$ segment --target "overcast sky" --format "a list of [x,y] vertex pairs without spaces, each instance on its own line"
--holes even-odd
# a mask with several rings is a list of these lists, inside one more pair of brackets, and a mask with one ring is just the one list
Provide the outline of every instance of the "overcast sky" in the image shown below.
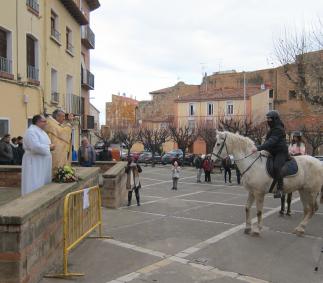
[[285,28],[296,30],[310,27],[323,17],[323,0],[317,0],[167,0],[100,0],[101,7],[91,14],[91,26],[96,36],[96,48],[91,53],[91,69],[95,76],[95,90],[91,92],[91,101],[101,112],[101,124],[105,117],[105,102],[111,101],[111,94],[125,93],[139,100],[150,99],[149,92],[155,90],[171,86],[180,81],[190,84],[200,84],[203,72],[210,74],[216,71],[234,69],[238,71],[268,68],[273,64],[272,60],[273,40],[281,34]]

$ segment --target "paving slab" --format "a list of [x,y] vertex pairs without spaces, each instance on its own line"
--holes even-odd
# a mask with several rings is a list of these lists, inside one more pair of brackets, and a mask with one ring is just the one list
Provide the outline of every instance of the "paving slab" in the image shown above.
[[[245,222],[245,208],[242,206],[240,207],[229,205],[212,204],[214,205],[210,205],[203,207],[198,207],[198,208],[183,212],[179,212],[175,215],[179,216],[191,218],[195,218],[222,222],[234,224],[240,224]],[[252,210],[253,215],[255,215],[256,211],[254,207]],[[264,212],[269,211],[266,209],[264,209]]]
[[134,283],[151,283],[155,282],[162,283],[223,283],[242,283],[242,281],[235,279],[218,275],[210,271],[203,270],[186,265],[174,262],[166,266],[148,273],[144,274],[133,280],[129,282]]
[[298,237],[294,235],[282,234],[271,231],[264,231],[260,237],[254,237],[245,235],[240,231],[190,256],[189,259],[193,261],[199,258],[203,258],[207,260],[207,264],[225,270],[232,271],[276,283],[323,283],[323,268],[316,273],[313,271],[318,257],[319,257],[322,241],[313,239]]
[[136,225],[122,229],[118,229],[110,232],[115,239],[142,247],[157,251],[163,252],[167,254],[175,254],[211,237],[232,227],[224,224],[198,222],[200,221],[193,221],[189,219],[161,218],[154,221]]
[[179,197],[179,199],[192,200],[198,201],[213,202],[228,202],[233,203],[230,201],[236,198],[246,197],[243,195],[242,197],[241,195],[237,196],[238,195],[234,193],[220,192],[214,192],[204,191],[206,192],[202,192],[199,194],[189,196]]
[[103,240],[93,239],[87,239],[76,249],[71,254],[69,258],[69,272],[78,272],[85,273],[85,276],[78,278],[74,277],[74,278],[64,280],[62,279],[55,279],[45,278],[39,283],[66,283],[71,282],[94,283],[105,283],[128,273],[133,272],[147,265],[160,261],[160,258],[150,255],[110,244]]

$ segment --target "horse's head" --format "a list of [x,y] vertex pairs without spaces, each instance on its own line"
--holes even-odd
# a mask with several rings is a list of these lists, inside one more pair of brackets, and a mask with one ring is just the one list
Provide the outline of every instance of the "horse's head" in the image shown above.
[[227,133],[225,132],[217,131],[216,134],[216,143],[213,149],[212,158],[213,161],[215,161],[218,159],[224,159],[229,154],[226,142],[227,140]]

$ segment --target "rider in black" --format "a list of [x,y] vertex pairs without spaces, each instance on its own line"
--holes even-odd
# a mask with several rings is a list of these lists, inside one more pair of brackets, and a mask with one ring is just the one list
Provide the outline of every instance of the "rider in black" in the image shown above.
[[269,132],[267,134],[265,142],[261,145],[257,146],[257,151],[265,150],[269,152],[273,156],[274,172],[274,176],[277,183],[277,190],[275,194],[274,193],[274,198],[281,198],[283,194],[283,178],[281,174],[281,170],[283,166],[288,158],[288,149],[286,141],[286,135],[284,125],[280,118],[279,113],[273,110],[266,113],[267,123],[270,128]]

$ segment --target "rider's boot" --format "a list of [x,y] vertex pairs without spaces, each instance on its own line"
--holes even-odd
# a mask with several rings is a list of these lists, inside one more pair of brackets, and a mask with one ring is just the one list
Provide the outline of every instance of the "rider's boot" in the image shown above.
[[277,184],[277,189],[275,193],[274,194],[274,198],[282,198],[283,196],[283,179],[281,178],[282,179],[278,179]]
[[281,210],[280,210],[279,214],[283,216],[285,212],[285,194],[283,194],[283,196],[281,198]]

